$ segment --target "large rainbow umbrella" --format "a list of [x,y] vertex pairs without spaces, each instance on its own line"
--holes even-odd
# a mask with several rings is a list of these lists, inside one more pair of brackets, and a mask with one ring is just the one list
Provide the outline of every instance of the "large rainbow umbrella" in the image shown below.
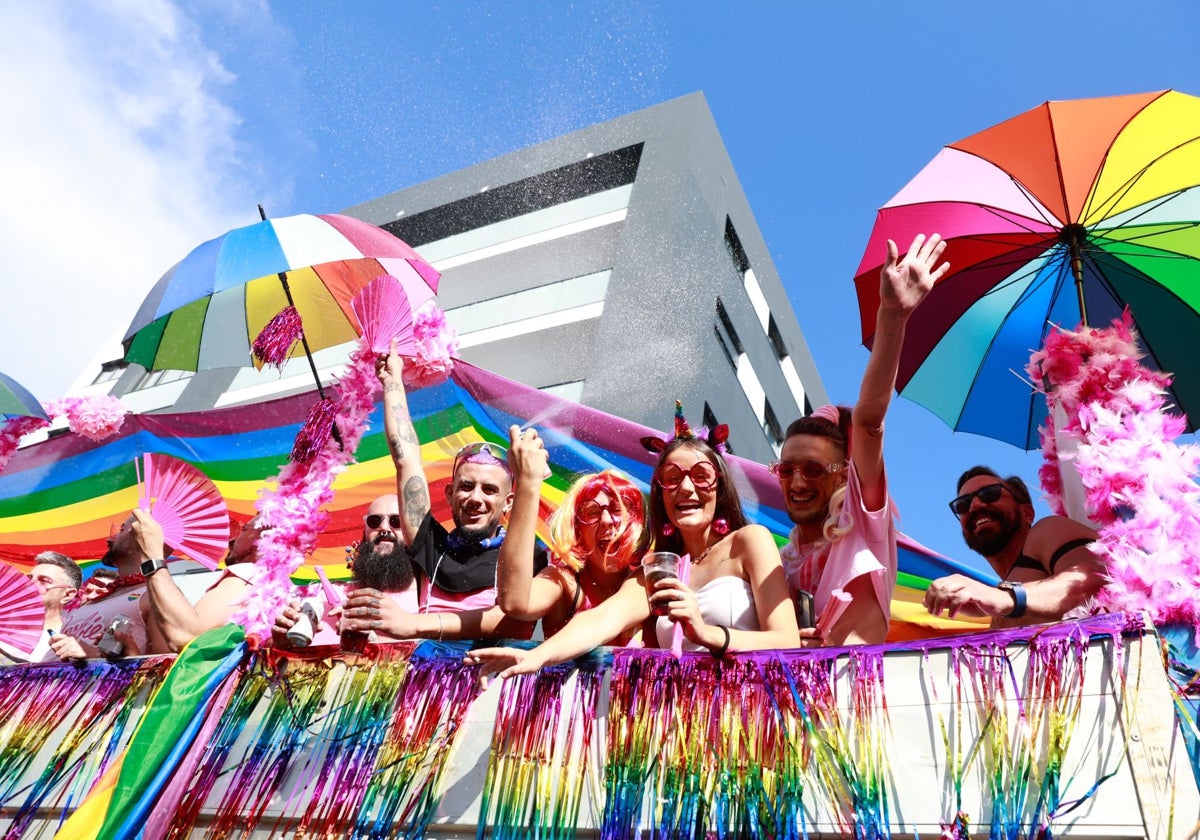
[[946,147],[880,211],[856,276],[864,344],[872,345],[879,286],[878,275],[889,237],[904,249],[917,233],[941,233],[952,268],[909,320],[897,383],[899,393],[929,409],[953,428],[1035,449],[1047,405],[1021,377],[1031,354],[1054,326],[1107,325],[1129,307],[1152,366],[1174,374],[1174,401],[1188,414],[1200,417],[1200,370],[1194,344],[1200,325],[1200,99],[1170,90],[1143,94],[1047,103]]
[[[129,415],[118,434],[98,444],[78,435],[58,436],[18,451],[0,481],[0,560],[28,569],[36,552],[51,548],[82,560],[102,556],[110,523],[124,517],[138,501],[134,461],[141,452],[161,452],[193,463],[212,479],[226,500],[231,517],[241,523],[253,516],[258,493],[284,462],[313,399],[310,393],[257,404],[182,414]],[[467,442],[486,440],[506,444],[508,426],[536,423],[549,449],[552,473],[543,484],[539,531],[547,536],[546,519],[558,507],[575,475],[610,468],[619,469],[648,490],[654,462],[638,441],[654,430],[554,397],[458,361],[450,381],[410,392],[409,403],[431,489],[434,516],[447,524],[452,518],[442,489],[450,480],[454,455]],[[374,497],[396,491],[396,476],[383,431],[382,407],[377,405],[356,454],[358,460],[335,478],[329,521],[318,539],[318,549],[296,573],[297,580],[314,581],[317,566],[324,566],[332,577],[347,577],[345,547],[361,537],[363,516]],[[921,606],[928,581],[951,573],[983,576],[902,537],[899,549],[900,573],[892,608],[892,641],[943,632],[982,629],[984,623],[931,617]],[[781,545],[790,529],[778,483],[764,466],[731,456],[729,460],[749,518],[768,527]]]
[[270,320],[293,301],[301,319],[307,348],[293,348],[292,357],[354,340],[359,331],[350,303],[355,294],[378,276],[389,273],[401,281],[413,312],[435,295],[440,274],[403,241],[379,227],[347,216],[328,214],[275,218],[232,230],[197,247],[158,280],[133,319],[124,337],[125,359],[149,369],[197,370],[251,365],[251,344]]

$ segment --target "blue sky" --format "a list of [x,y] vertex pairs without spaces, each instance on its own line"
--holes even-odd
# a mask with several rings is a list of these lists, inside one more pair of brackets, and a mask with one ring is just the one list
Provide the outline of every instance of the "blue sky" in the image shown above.
[[[0,137],[5,306],[0,311],[0,368],[49,400],[106,357],[153,280],[197,243],[255,218],[260,201],[272,216],[337,210],[574,129],[698,90],[704,91],[828,389],[837,401],[853,402],[867,354],[860,346],[852,278],[877,210],[945,144],[1046,101],[1173,88],[1200,95],[1200,62],[1194,45],[1200,13],[1195,3],[941,2],[646,3],[156,2],[137,0],[88,5],[46,0],[0,9],[0,64],[8,121]],[[888,424],[887,458],[904,531],[937,550],[970,561],[945,504],[961,469],[981,461],[1034,480],[1040,457],[971,435],[953,435],[929,412],[900,399]]]

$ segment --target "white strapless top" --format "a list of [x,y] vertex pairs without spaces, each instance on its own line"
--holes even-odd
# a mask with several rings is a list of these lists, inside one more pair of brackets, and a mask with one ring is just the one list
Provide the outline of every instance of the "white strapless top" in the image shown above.
[[[731,629],[757,631],[761,629],[758,620],[753,598],[753,591],[750,582],[736,576],[722,576],[712,580],[695,592],[702,617],[707,624],[726,626]],[[663,616],[656,620],[656,635],[659,647],[665,649],[671,648],[675,623]],[[707,650],[691,642],[685,637],[681,645],[684,650]]]

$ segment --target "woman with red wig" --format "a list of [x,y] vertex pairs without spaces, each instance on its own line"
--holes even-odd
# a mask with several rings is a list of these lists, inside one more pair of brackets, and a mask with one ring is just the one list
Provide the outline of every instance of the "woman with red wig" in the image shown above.
[[532,650],[509,648],[476,649],[467,654],[466,663],[483,665],[483,674],[499,672],[501,677],[533,672],[544,666],[564,662],[594,648],[619,633],[637,630],[651,617],[654,621],[646,636],[647,644],[679,651],[707,651],[719,659],[732,652],[799,647],[801,638],[780,559],[771,534],[761,525],[747,524],[732,476],[720,450],[729,431],[724,427],[697,435],[689,428],[677,403],[675,435],[669,440],[643,438],[643,444],[659,455],[651,485],[650,519],[658,550],[681,555],[678,574],[651,583],[644,573],[629,577],[614,594],[586,614],[572,618],[560,632]]
[[[636,570],[649,543],[642,492],[631,481],[610,469],[577,478],[550,522],[550,547],[554,562],[535,576],[533,572],[534,545],[543,477],[548,467],[548,455],[535,429],[522,432],[515,426],[510,429],[509,465],[514,478],[514,495],[506,538],[501,548],[497,566],[497,603],[508,616],[529,622],[542,618],[544,635],[549,639],[575,615],[608,600]],[[610,644],[625,644],[632,634],[623,632],[606,641]]]

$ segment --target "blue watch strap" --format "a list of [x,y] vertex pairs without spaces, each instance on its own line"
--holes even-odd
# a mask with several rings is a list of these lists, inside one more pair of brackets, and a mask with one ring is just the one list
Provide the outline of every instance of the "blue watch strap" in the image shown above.
[[1022,583],[1005,581],[1000,584],[1000,588],[1004,589],[1012,594],[1015,603],[1013,609],[1006,617],[1012,619],[1017,619],[1023,617],[1026,611],[1027,603],[1027,595]]

